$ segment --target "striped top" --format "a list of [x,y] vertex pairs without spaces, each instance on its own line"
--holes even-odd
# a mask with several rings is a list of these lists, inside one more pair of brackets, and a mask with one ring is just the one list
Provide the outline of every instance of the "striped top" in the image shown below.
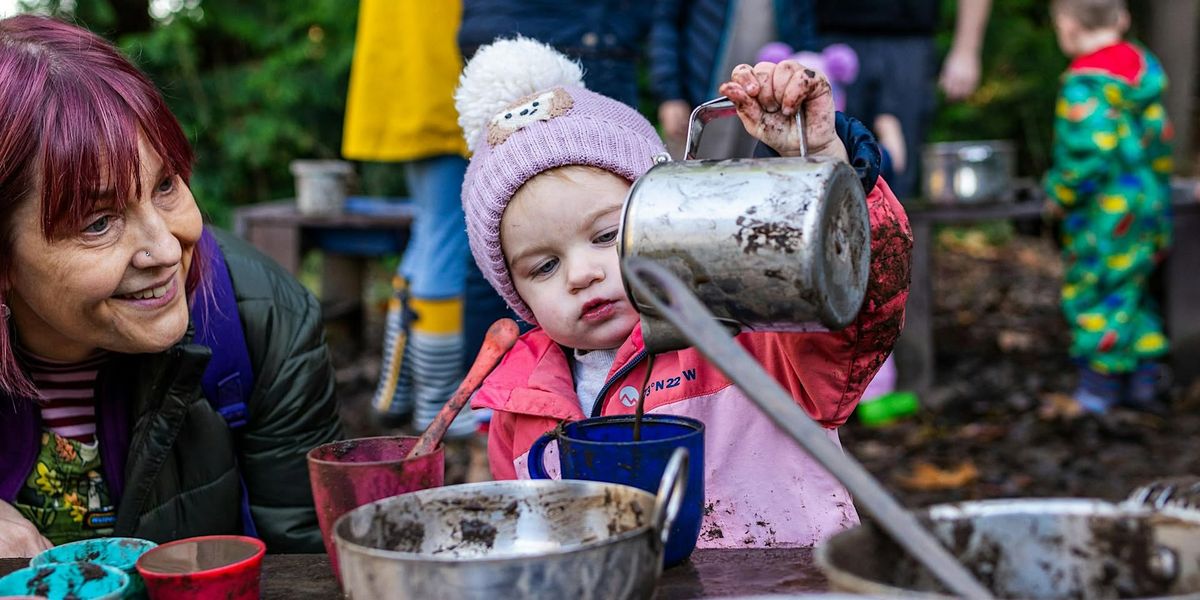
[[95,384],[100,370],[109,357],[107,351],[80,362],[66,363],[34,356],[22,351],[18,355],[27,368],[31,379],[39,393],[39,404],[43,428],[66,438],[90,445],[96,441]]

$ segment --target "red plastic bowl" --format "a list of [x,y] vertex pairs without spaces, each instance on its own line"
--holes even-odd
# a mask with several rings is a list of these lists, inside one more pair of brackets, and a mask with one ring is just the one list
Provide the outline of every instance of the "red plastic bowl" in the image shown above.
[[163,544],[143,554],[137,561],[136,568],[144,579],[149,596],[152,600],[163,599],[206,599],[211,598],[256,600],[259,596],[261,564],[266,547],[262,541],[252,537],[233,535],[216,535],[188,538]]

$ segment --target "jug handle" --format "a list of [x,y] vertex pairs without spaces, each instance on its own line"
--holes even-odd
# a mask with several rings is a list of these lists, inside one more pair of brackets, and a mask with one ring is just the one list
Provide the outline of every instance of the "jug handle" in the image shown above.
[[555,437],[552,432],[548,432],[539,437],[531,446],[527,454],[527,466],[529,473],[531,479],[551,479],[544,466],[544,451],[549,442]]
[[664,470],[656,496],[652,516],[652,524],[660,542],[665,546],[668,541],[670,531],[682,506],[687,486],[689,457],[688,450],[683,447],[676,447]]
[[[717,119],[736,116],[737,112],[736,105],[724,95],[712,100],[702,103],[693,110],[690,116],[684,157],[685,161],[696,159],[704,127],[710,122]],[[807,142],[804,128],[805,122],[802,110],[796,112],[796,118],[800,140],[800,156],[807,156]]]

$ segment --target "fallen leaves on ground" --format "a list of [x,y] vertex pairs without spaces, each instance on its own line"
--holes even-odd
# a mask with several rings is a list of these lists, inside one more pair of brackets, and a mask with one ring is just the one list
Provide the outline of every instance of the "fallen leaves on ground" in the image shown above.
[[1057,255],[1048,255],[1032,247],[1020,247],[1014,251],[1014,258],[1021,267],[1032,270],[1038,274],[1055,278],[1061,278],[1063,270],[1061,261]]
[[1033,332],[1010,329],[1003,329],[998,332],[997,337],[997,344],[1000,350],[1005,353],[1029,351],[1035,348],[1038,342],[1036,335]]
[[973,483],[979,476],[978,470],[972,462],[965,461],[957,466],[949,469],[942,469],[930,463],[917,461],[910,475],[897,477],[899,484],[907,489],[921,491],[956,489]]
[[1048,392],[1040,396],[1041,405],[1038,409],[1038,414],[1041,419],[1048,420],[1062,419],[1067,420],[1075,419],[1083,414],[1083,408],[1071,395],[1059,392]]
[[999,256],[999,251],[995,245],[989,241],[987,236],[982,230],[962,230],[946,228],[938,236],[938,243],[944,248],[970,256],[971,258],[993,260]]
[[961,428],[954,436],[958,439],[962,439],[980,443],[992,442],[1003,439],[1008,433],[1009,427],[1004,424],[970,423]]
[[[934,254],[933,322],[938,370],[931,390],[921,397],[921,413],[885,427],[866,427],[853,418],[840,432],[843,445],[907,507],[996,498],[1029,497],[1084,497],[1120,501],[1139,485],[1151,479],[1200,473],[1200,454],[1195,450],[1200,434],[1200,381],[1190,388],[1176,387],[1173,391],[1167,419],[1120,409],[1103,416],[1081,412],[1069,396],[1077,384],[1077,370],[1068,355],[1071,338],[1060,308],[1061,254],[1049,238],[1019,235],[999,248],[997,260],[975,258],[953,246],[938,246]],[[916,477],[916,465],[924,461],[952,473],[967,458],[979,472],[976,480],[960,487],[913,489],[900,485],[902,475],[917,484],[946,481],[946,477]],[[1000,339],[1005,331],[1032,332],[1037,343],[1027,350],[1003,352]],[[901,376],[906,375],[898,352]]]

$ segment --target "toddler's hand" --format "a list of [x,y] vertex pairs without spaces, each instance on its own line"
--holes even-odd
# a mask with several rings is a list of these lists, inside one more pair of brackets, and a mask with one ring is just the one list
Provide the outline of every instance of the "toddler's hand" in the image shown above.
[[845,148],[835,131],[835,108],[830,84],[823,75],[792,60],[786,60],[779,63],[762,62],[752,67],[742,63],[733,70],[731,80],[721,85],[718,91],[736,104],[739,117],[749,133],[784,156],[798,156],[800,151],[800,135],[795,118],[797,111],[802,110],[805,118],[805,133],[809,155],[830,156],[848,162]]

